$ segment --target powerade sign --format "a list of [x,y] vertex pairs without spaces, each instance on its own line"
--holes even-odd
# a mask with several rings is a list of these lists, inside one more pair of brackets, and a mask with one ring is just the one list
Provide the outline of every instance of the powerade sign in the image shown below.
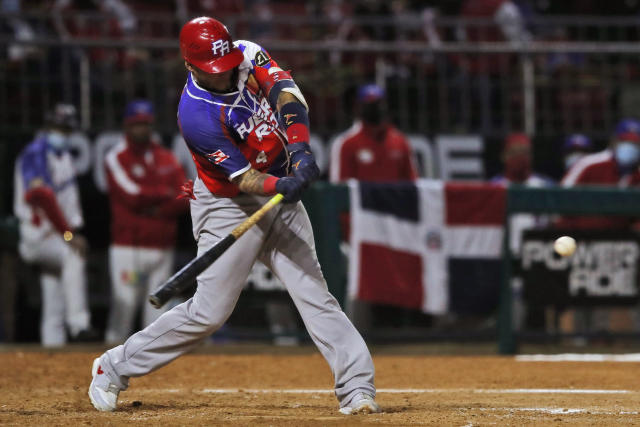
[[[640,255],[640,236],[629,231],[590,231],[532,230],[524,233],[520,266],[525,288],[524,294],[527,302],[542,305],[568,306],[575,305],[630,305],[638,302],[638,262]],[[553,250],[554,239],[562,235],[570,235],[577,240],[577,249],[572,256],[562,257]]]

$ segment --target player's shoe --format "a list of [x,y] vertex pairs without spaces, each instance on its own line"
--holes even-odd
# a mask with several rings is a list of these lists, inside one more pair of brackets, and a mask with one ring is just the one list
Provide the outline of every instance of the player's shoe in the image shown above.
[[379,406],[371,395],[364,393],[360,393],[355,396],[351,401],[349,405],[344,407],[340,408],[339,412],[346,415],[367,414],[373,413],[377,413],[381,411]]
[[92,370],[92,381],[88,391],[91,402],[96,409],[100,411],[115,411],[117,404],[117,400],[120,389],[119,387],[109,381],[109,379],[100,366],[100,358],[96,358],[93,363]]

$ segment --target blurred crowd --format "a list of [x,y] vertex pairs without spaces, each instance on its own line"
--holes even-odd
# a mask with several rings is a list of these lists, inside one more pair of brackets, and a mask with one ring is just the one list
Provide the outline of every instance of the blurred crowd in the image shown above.
[[[173,42],[182,23],[195,15],[210,15],[224,20],[238,39],[251,39],[269,46],[269,42],[324,42],[350,46],[354,51],[283,50],[276,52],[281,61],[294,70],[314,109],[323,112],[311,120],[334,130],[343,125],[340,114],[348,110],[357,86],[372,80],[388,88],[396,119],[402,119],[404,126],[453,131],[480,130],[486,134],[524,127],[522,115],[512,112],[525,110],[520,56],[506,53],[477,55],[472,52],[438,54],[427,50],[418,54],[392,49],[377,53],[356,49],[378,42],[404,47],[405,43],[418,42],[434,48],[450,43],[506,42],[516,45],[532,41],[555,43],[571,41],[636,41],[640,36],[634,21],[640,9],[634,2],[543,2],[531,0],[467,0],[462,2],[361,0],[352,2],[337,0],[292,2],[269,0],[238,1],[208,0],[157,1],[91,0],[6,1],[2,2],[3,19],[0,31],[20,42],[7,44],[6,57],[9,68],[21,72],[30,71],[15,67],[18,62],[42,57],[46,47],[30,41],[52,40],[85,42],[92,40],[120,43],[113,46],[86,46],[94,75],[90,83],[92,91],[103,93],[110,80],[96,76],[96,65],[107,64],[111,73],[121,70],[155,70],[152,64],[175,61],[175,51],[142,47],[138,43],[156,41]],[[569,131],[585,123],[596,130],[614,115],[627,115],[638,102],[637,90],[622,92],[606,81],[617,78],[636,81],[639,68],[635,61],[620,61],[613,55],[604,65],[601,58],[578,53],[558,52],[533,56],[536,73],[536,119],[545,131]],[[163,87],[150,87],[153,83],[134,76],[124,83],[137,96],[151,97],[157,108]],[[56,54],[47,54],[50,85],[59,84],[55,77],[66,73],[61,67],[78,68],[77,57],[68,65]],[[79,94],[68,95],[73,79],[51,97],[72,96],[69,100],[77,104]],[[24,92],[7,95],[12,102],[25,102],[29,108],[37,108],[37,102],[22,100]],[[625,15],[626,21],[616,22],[605,17]],[[335,111],[330,106],[344,104],[347,109]],[[572,20],[574,15],[586,17],[586,21]],[[180,78],[170,82],[179,86]],[[106,111],[102,116],[115,117]],[[588,19],[605,19],[598,23]]]

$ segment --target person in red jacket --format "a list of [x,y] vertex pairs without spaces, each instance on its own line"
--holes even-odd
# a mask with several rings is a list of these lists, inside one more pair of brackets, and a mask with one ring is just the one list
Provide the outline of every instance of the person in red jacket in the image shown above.
[[356,121],[350,129],[336,138],[331,147],[330,181],[335,183],[344,181],[350,178],[366,181],[384,182],[405,181],[412,181],[416,179],[417,175],[409,143],[403,134],[388,121],[384,110],[384,90],[375,84],[361,86],[358,92],[358,107],[360,119]]
[[111,211],[111,227],[110,268],[113,298],[105,340],[111,343],[124,341],[133,330],[136,311],[140,305],[144,306],[142,319],[145,326],[151,323],[164,312],[145,303],[147,295],[151,293],[169,277],[173,264],[173,248],[175,244],[177,228],[176,217],[187,212],[188,200],[177,198],[181,185],[185,180],[185,174],[172,152],[155,141],[152,136],[153,108],[148,100],[136,100],[129,103],[125,110],[124,123],[125,139],[109,151],[105,158]]
[[[610,147],[602,151],[587,155],[581,158],[570,168],[562,180],[562,186],[567,187],[573,187],[585,185],[592,185],[622,187],[640,186],[640,120],[628,118],[620,121],[616,127],[613,140]],[[578,217],[565,217],[558,222],[558,226],[568,228],[591,229],[623,229],[631,226],[633,219],[623,217],[582,216]]]
[[[383,182],[413,181],[418,178],[409,142],[405,136],[390,123],[385,112],[385,91],[374,83],[359,87],[356,107],[359,118],[351,128],[336,138],[331,146],[330,179],[332,183],[342,182],[351,178],[363,181]],[[347,301],[346,312],[358,329],[366,332],[372,329],[374,318],[392,319],[403,316],[403,309],[354,299]],[[348,243],[350,232],[350,218],[348,213],[342,213],[340,219],[343,240]]]
[[[636,187],[640,186],[640,120],[633,118],[624,118],[617,125],[610,146],[605,150],[583,156],[568,170],[561,183],[565,187],[596,186],[605,186],[621,188]],[[631,318],[638,315],[626,309],[593,307],[588,309],[578,309],[567,312],[566,316],[573,319],[573,329],[568,332],[582,332],[591,330],[600,331],[612,330],[614,315],[622,325],[621,319],[626,319],[627,325],[632,323]],[[566,229],[599,230],[625,230],[637,227],[637,218],[618,216],[563,216],[555,224],[560,228]]]

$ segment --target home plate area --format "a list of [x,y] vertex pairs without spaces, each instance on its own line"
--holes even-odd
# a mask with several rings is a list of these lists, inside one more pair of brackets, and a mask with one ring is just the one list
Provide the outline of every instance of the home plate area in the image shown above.
[[523,358],[488,356],[431,356],[375,354],[377,399],[384,412],[377,414],[349,416],[340,414],[333,392],[331,372],[322,357],[312,351],[297,355],[265,354],[196,354],[183,356],[167,366],[144,377],[132,379],[129,389],[120,393],[118,410],[113,413],[99,413],[92,407],[87,397],[91,362],[101,351],[72,351],[48,352],[13,348],[0,351],[0,424],[22,425],[67,424],[116,425],[134,422],[139,424],[329,425],[349,425],[358,424],[479,426],[484,425],[589,425],[640,424],[640,364],[632,358],[558,358],[552,362],[541,357]]

